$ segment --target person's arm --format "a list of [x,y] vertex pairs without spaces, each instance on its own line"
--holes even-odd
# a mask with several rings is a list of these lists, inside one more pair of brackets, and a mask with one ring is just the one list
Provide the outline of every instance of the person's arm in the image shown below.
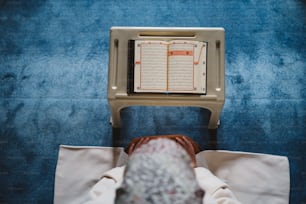
[[113,204],[114,202],[115,197],[116,193],[116,189],[121,185],[123,178],[124,167],[116,167],[104,173],[98,183],[95,184],[89,193],[90,194],[89,199],[85,204],[102,204],[100,203],[107,204]]
[[195,170],[197,180],[200,186],[205,192],[204,202],[205,204],[205,199],[210,200],[209,204],[212,200],[216,201],[213,203],[220,204],[242,204],[237,199],[233,193],[228,185],[214,175],[207,169],[203,167],[196,167]]

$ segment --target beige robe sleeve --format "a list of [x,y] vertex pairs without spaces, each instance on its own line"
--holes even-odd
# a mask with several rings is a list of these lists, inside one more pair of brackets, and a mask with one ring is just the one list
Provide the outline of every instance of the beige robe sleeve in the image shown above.
[[113,204],[115,199],[116,191],[117,188],[121,185],[123,178],[124,167],[116,167],[106,172],[102,175],[101,179],[90,191],[90,200],[83,204]]
[[205,195],[203,201],[203,203],[208,204],[241,204],[237,199],[230,189],[230,187],[225,183],[221,180],[215,176],[207,169],[203,167],[198,167],[196,168],[195,169],[196,177],[199,184],[202,189],[205,190]]

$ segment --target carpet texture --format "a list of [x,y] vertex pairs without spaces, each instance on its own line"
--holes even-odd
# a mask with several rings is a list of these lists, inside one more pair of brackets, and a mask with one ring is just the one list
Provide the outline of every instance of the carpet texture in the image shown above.
[[[198,141],[203,149],[215,148],[219,149],[266,153],[288,156],[290,162],[291,188],[290,204],[306,204],[306,83],[305,79],[306,61],[306,2],[302,0],[231,1],[169,0],[152,1],[131,0],[99,1],[48,0],[42,1],[0,0],[0,203],[52,203],[54,178],[58,150],[60,144],[74,145],[125,146],[133,137],[146,135],[165,134],[185,134]],[[226,31],[226,101],[221,117],[221,124],[215,137],[207,129],[209,112],[198,108],[176,107],[133,107],[122,110],[123,125],[121,130],[112,129],[109,123],[110,114],[107,99],[107,87],[109,32],[110,26],[224,27]]]

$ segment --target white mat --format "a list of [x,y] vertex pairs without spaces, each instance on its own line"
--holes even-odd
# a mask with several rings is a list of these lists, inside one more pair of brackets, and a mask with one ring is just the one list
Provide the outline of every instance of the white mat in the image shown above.
[[[228,183],[240,202],[247,204],[260,204],[264,203],[275,204],[289,204],[289,198],[290,183],[289,172],[289,163],[287,157],[271,155],[240,152],[220,151],[204,151],[197,154],[198,165],[207,167],[211,171],[218,177]],[[78,204],[88,200],[88,192],[100,178],[102,173],[114,167],[124,165],[127,160],[127,155],[124,153],[123,148],[101,147],[62,146],[60,147],[55,179],[54,200],[54,204]]]

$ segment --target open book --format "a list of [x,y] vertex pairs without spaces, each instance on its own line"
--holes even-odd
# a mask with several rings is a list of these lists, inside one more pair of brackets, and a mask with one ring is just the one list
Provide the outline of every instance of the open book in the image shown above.
[[134,84],[133,88],[133,92],[146,93],[185,93],[206,94],[206,77],[207,43],[198,41],[182,40],[163,41],[155,40],[135,40],[133,49],[134,53],[133,64],[134,68],[133,73],[133,80]]

